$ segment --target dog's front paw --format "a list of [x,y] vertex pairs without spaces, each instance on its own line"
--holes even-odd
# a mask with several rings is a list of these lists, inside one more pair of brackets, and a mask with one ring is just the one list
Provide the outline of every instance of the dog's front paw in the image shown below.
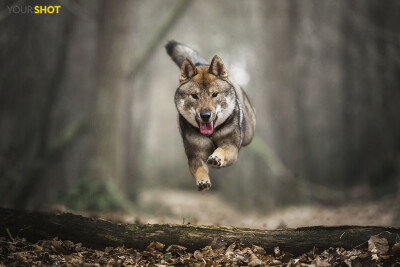
[[215,168],[219,168],[219,167],[223,166],[223,160],[219,157],[216,155],[212,154],[211,157],[210,155],[207,161],[208,164]]
[[211,182],[208,180],[201,180],[197,182],[197,187],[198,191],[206,191],[210,189],[211,187]]

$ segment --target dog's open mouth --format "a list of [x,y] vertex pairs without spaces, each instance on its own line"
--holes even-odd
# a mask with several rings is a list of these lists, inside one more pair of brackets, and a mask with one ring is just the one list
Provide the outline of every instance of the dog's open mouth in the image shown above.
[[202,122],[198,123],[200,124],[200,132],[205,135],[209,135],[213,133],[214,129],[214,121],[210,121],[212,122],[208,122],[206,123]]

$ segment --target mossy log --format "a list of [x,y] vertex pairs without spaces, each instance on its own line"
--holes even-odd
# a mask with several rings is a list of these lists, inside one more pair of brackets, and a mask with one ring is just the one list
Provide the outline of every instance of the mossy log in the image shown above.
[[151,241],[157,241],[167,245],[176,244],[186,247],[190,252],[211,244],[218,245],[238,242],[248,245],[252,244],[260,246],[272,253],[274,246],[279,246],[281,250],[297,255],[311,250],[315,247],[321,249],[326,249],[330,247],[341,247],[349,249],[363,245],[365,246],[370,236],[378,234],[387,239],[391,246],[400,235],[400,228],[357,226],[326,227],[322,226],[280,230],[263,230],[227,227],[187,225],[150,225],[118,224],[99,219],[94,219],[68,213],[58,214],[19,211],[10,209],[0,208],[0,236],[13,236],[23,237],[32,242],[42,239],[57,237],[63,240],[70,240],[74,242],[81,242],[84,246],[95,249],[102,249],[108,246],[123,246],[136,249],[144,249]]

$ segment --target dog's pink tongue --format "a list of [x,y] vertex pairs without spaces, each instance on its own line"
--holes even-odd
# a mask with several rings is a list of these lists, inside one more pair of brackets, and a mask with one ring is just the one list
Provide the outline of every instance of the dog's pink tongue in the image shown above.
[[206,123],[200,122],[200,132],[205,135],[208,135],[213,133],[213,121]]

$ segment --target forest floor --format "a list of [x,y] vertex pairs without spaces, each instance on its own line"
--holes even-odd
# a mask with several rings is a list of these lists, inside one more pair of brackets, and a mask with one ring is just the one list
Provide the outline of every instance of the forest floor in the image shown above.
[[[327,250],[321,251],[316,248],[301,255],[294,255],[281,251],[278,246],[272,251],[267,251],[255,245],[248,246],[238,243],[228,244],[224,247],[216,247],[211,244],[190,253],[185,247],[177,245],[166,246],[158,242],[152,242],[144,250],[137,250],[124,247],[107,247],[103,250],[96,250],[84,247],[81,243],[73,242],[55,237],[33,243],[29,242],[22,238],[15,238],[10,234],[0,238],[0,267],[7,266],[114,266],[169,266],[173,265],[184,266],[400,266],[400,237],[396,238],[396,244],[389,246],[387,240],[379,236],[372,236],[368,242],[368,249],[366,242],[348,250],[338,247],[334,247]],[[253,210],[242,210],[220,198],[216,193],[210,192],[205,194],[196,192],[176,190],[161,190],[155,189],[142,192],[138,198],[135,211],[127,214],[119,213],[83,214],[89,216],[100,217],[107,220],[126,223],[156,224],[183,224],[231,226],[264,229],[276,229],[320,225],[330,226],[341,225],[360,225],[393,226],[394,215],[398,207],[392,205],[389,199],[376,202],[351,203],[340,207],[314,205],[286,207],[270,212],[257,212]]]
[[186,251],[186,248],[178,245],[172,245],[166,248],[164,244],[157,242],[152,242],[144,250],[138,250],[122,247],[107,247],[103,250],[96,250],[84,247],[81,243],[76,243],[66,240],[60,240],[56,237],[48,240],[41,240],[36,243],[31,243],[21,239],[10,240],[5,237],[0,237],[0,267],[11,266],[291,266],[400,266],[400,243],[396,243],[389,249],[386,239],[372,236],[368,242],[368,248],[355,248],[348,250],[341,248],[332,248],[322,251],[316,249],[298,256],[280,251],[279,247],[275,247],[273,252],[267,252],[262,248],[254,245],[247,247],[239,243],[233,243],[225,247],[219,247],[207,246],[192,253]]
[[[321,225],[328,226],[347,225],[370,226],[400,226],[400,222],[396,222],[395,217],[399,208],[392,204],[392,199],[387,199],[371,202],[362,201],[339,206],[305,205],[284,207],[271,211],[263,211],[252,209],[241,209],[234,205],[225,201],[214,192],[200,193],[193,191],[155,189],[146,191],[140,194],[138,198],[136,211],[129,214],[102,214],[98,216],[114,221],[129,223],[139,222],[145,224],[161,224],[165,223],[172,224],[184,224],[230,226],[272,230],[286,228],[292,228]],[[96,217],[96,213],[91,215]]]

